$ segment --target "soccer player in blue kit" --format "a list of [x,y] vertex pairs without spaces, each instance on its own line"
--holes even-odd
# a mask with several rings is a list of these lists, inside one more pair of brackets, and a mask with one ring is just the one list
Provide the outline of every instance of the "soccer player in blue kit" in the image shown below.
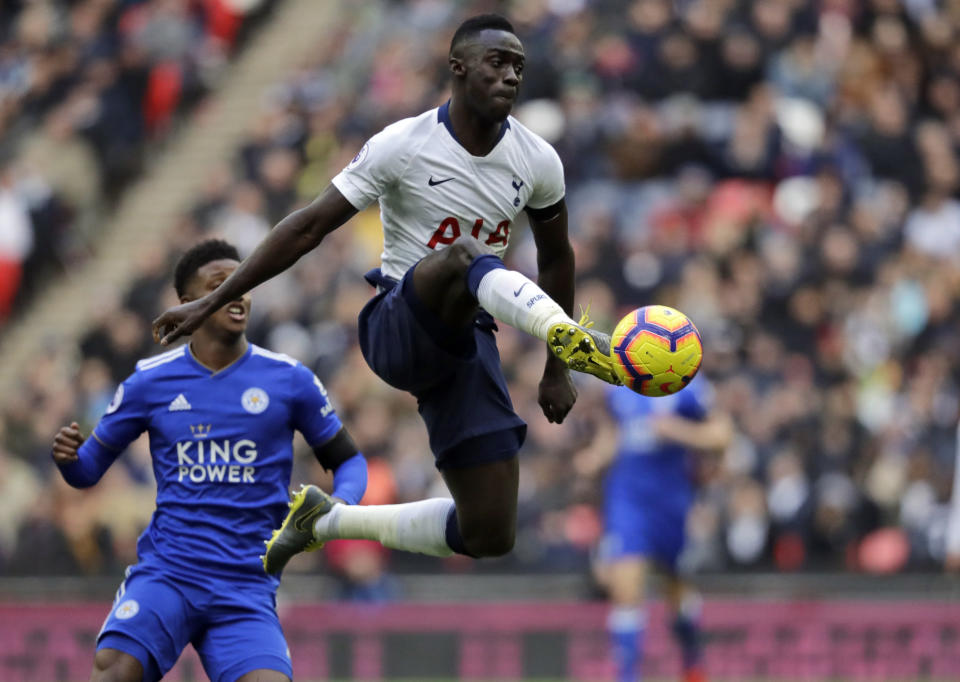
[[[278,579],[264,573],[261,563],[262,538],[281,522],[287,510],[295,430],[301,433],[324,468],[334,471],[334,496],[345,503],[358,503],[367,486],[366,462],[336,415],[318,378],[297,360],[250,344],[244,336],[250,309],[249,295],[230,300],[193,332],[190,343],[139,362],[133,374],[122,383],[90,438],[83,438],[76,423],[59,430],[51,452],[66,482],[77,488],[93,486],[131,442],[147,431],[157,485],[157,509],[138,543],[138,563],[128,568],[112,609],[99,634],[91,681],[153,681],[168,673],[188,643],[193,643],[212,682],[276,682],[292,679],[290,656],[274,606]],[[184,253],[176,268],[174,285],[181,301],[194,300],[215,289],[240,265],[236,248],[220,240],[206,240]]]
[[712,389],[706,379],[697,376],[684,390],[666,397],[646,397],[621,387],[607,390],[607,408],[615,423],[601,423],[592,445],[577,457],[578,470],[590,476],[610,464],[605,476],[604,497],[605,534],[599,551],[599,570],[612,602],[608,625],[619,682],[639,681],[645,623],[643,605],[648,577],[654,567],[664,571],[666,599],[674,615],[673,631],[682,651],[685,682],[701,682],[705,679],[701,664],[698,618],[700,598],[678,571],[678,561],[685,542],[686,517],[696,495],[692,478],[693,455],[698,451],[720,451],[729,444],[733,430],[729,418],[712,407]]
[[[365,277],[377,290],[359,315],[360,346],[367,364],[388,384],[415,395],[439,469],[452,496],[395,505],[354,507],[334,503],[313,485],[300,492],[280,534],[270,539],[265,555],[265,570],[277,574],[292,555],[333,538],[368,538],[398,549],[445,557],[455,552],[476,557],[504,555],[513,548],[516,532],[519,452],[527,426],[513,410],[494,337],[494,317],[543,340],[549,347],[537,398],[546,419],[561,423],[577,399],[569,369],[586,372],[612,383],[619,383],[609,353],[609,337],[571,319],[574,294],[574,254],[568,238],[563,167],[553,147],[510,115],[522,81],[525,54],[511,24],[498,14],[467,18],[454,33],[449,52],[451,99],[439,107],[395,123],[373,136],[314,202],[284,218],[220,288],[195,301],[169,309],[154,322],[154,338],[164,344],[194,329],[214,310],[289,267],[358,212],[379,201],[384,243],[381,266]],[[519,214],[526,213],[537,249],[538,282],[505,267],[502,259]]]

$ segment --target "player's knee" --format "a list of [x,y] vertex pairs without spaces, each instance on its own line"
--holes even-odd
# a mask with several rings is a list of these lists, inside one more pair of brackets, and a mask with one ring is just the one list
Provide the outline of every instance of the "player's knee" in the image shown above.
[[143,669],[139,661],[134,657],[114,649],[100,649],[95,653],[94,667],[91,677],[91,682],[141,682],[143,678]]
[[474,239],[459,239],[452,244],[447,250],[447,254],[450,260],[455,267],[465,273],[475,258],[490,253],[480,242]]
[[461,239],[442,251],[432,254],[421,261],[416,267],[415,276],[418,285],[417,289],[421,296],[437,295],[446,300],[466,294],[466,276],[470,265],[476,257],[483,254],[483,247],[473,240]]
[[634,570],[617,570],[623,566],[614,568],[608,576],[607,587],[611,601],[615,604],[622,606],[637,606],[643,603],[645,596],[644,574]]
[[465,546],[470,554],[475,557],[498,557],[509,553],[515,545],[515,528],[487,528],[468,534],[463,538]]
[[608,589],[610,600],[614,605],[625,607],[640,607],[644,602],[644,597],[641,591],[631,586],[618,586],[612,583]]

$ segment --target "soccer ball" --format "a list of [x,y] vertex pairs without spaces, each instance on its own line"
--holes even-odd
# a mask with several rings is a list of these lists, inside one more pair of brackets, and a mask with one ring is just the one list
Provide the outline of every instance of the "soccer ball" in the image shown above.
[[645,396],[664,396],[678,392],[693,379],[700,367],[703,351],[701,339],[697,329],[685,314],[675,309],[660,305],[651,305],[632,311],[621,320],[614,329],[611,340],[611,353],[617,374],[627,387]]

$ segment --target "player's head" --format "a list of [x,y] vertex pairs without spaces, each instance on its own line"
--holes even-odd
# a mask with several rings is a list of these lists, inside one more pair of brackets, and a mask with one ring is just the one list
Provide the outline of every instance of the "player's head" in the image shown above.
[[[236,247],[220,239],[208,239],[197,244],[182,255],[175,268],[174,275],[174,287],[182,303],[197,299],[214,290],[239,266],[240,257]],[[248,293],[241,298],[226,305],[211,316],[201,327],[234,335],[240,335],[245,331],[252,302]]]
[[509,21],[499,14],[482,14],[468,19],[459,26],[451,41],[449,56],[453,95],[465,103],[469,110],[484,119],[492,121],[503,121],[508,116],[516,99],[521,81],[525,57],[522,45]]

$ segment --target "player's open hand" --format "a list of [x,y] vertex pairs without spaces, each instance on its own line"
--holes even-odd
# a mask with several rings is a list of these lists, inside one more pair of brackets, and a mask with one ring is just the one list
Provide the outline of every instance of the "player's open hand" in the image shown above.
[[192,334],[209,316],[210,312],[204,298],[201,298],[169,308],[152,322],[152,330],[154,341],[163,345],[168,345],[180,337]]
[[577,398],[577,391],[570,376],[569,371],[565,368],[556,371],[546,370],[539,385],[538,401],[545,416],[552,423],[562,423],[566,416],[572,408]]
[[52,456],[57,465],[65,465],[77,461],[78,457],[78,451],[85,439],[79,430],[79,426],[76,422],[72,422],[69,426],[62,427],[55,436],[52,451]]

